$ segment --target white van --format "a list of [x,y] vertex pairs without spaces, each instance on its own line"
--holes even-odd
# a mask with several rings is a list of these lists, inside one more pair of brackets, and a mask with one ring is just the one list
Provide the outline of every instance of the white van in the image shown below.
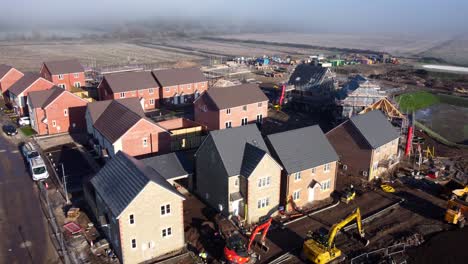
[[26,159],[29,164],[30,160],[36,158],[40,156],[38,152],[34,146],[32,142],[26,142],[21,148],[21,150],[23,155]]
[[46,167],[45,163],[41,157],[40,156],[32,159],[31,159],[29,163],[32,176],[32,179],[35,181],[46,179],[49,177],[49,174]]

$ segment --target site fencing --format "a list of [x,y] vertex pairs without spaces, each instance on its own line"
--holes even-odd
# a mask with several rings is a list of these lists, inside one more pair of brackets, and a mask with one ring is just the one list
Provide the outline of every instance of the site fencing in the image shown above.
[[417,128],[422,130],[430,136],[441,143],[442,143],[448,146],[462,148],[468,148],[468,145],[464,145],[455,143],[445,138],[436,132],[419,122],[415,120],[414,119],[414,124]]
[[47,219],[50,227],[50,235],[58,253],[62,260],[66,264],[77,264],[77,261],[73,258],[71,258],[67,249],[64,238],[53,212],[53,207],[50,201],[49,195],[46,188],[43,183],[44,182],[39,182],[38,185],[39,189],[42,208]]

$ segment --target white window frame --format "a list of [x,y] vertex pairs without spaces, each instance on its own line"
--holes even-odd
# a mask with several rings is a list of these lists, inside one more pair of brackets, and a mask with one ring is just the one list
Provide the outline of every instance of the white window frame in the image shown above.
[[191,84],[187,84],[186,87],[187,89],[191,89],[192,84],[191,86]]
[[52,120],[52,126],[54,127],[58,126],[57,125],[55,120]]
[[312,167],[314,168],[311,168],[311,174],[314,175],[316,174],[316,167]]
[[296,189],[293,193],[292,198],[293,196],[293,201],[301,200],[300,199],[301,190],[299,188],[297,191]]
[[74,77],[75,79],[79,78],[79,73],[74,73]]
[[149,138],[145,137],[143,138],[142,139],[142,144],[144,148],[148,147],[148,139]]
[[59,74],[58,77],[59,80],[63,80],[64,79],[64,75],[63,74]]
[[226,114],[229,115],[231,114],[231,108],[227,108],[226,110]]
[[239,178],[236,178],[234,181],[234,186],[237,186],[235,187],[239,186]]
[[167,238],[172,236],[173,232],[172,227],[165,227],[167,228],[163,228],[161,231],[161,237],[163,238]]
[[373,163],[373,168],[372,166],[373,171],[374,171],[378,169],[378,166],[379,162],[378,161]]
[[125,98],[126,97],[126,93],[124,92],[120,92],[120,98]]
[[137,247],[137,243],[135,238],[134,238],[132,239],[131,240],[131,248],[135,250]]
[[64,84],[58,84],[58,88],[59,87],[65,90],[66,89],[66,85]]
[[257,201],[257,209],[262,209],[268,207],[270,203],[270,199],[269,197],[266,197],[262,198],[258,200]]
[[172,211],[171,204],[169,203],[165,204],[164,204],[160,206],[160,212],[161,216],[167,216],[172,214]]
[[74,82],[74,87],[79,88],[81,88],[81,83],[79,82]]
[[267,176],[265,177],[259,178],[257,183],[257,187],[260,188],[265,188],[270,186],[271,182],[271,176]]
[[301,172],[298,172],[294,173],[294,181],[300,181],[301,179]]
[[172,88],[168,87],[165,87],[165,92],[170,92],[170,89]]
[[262,107],[262,102],[259,102],[258,105],[258,107]]
[[330,172],[331,168],[331,163],[326,163],[328,164],[324,164],[323,171],[326,173]]
[[129,224],[131,225],[135,225],[135,218],[134,214],[130,214],[129,217]]
[[232,128],[232,121],[226,121],[225,123],[225,127],[228,128]]
[[323,180],[320,184],[321,188],[321,191],[327,191],[331,189],[331,180],[329,179],[324,181]]
[[149,103],[150,105],[154,105],[155,103],[155,99],[149,99]]
[[245,105],[242,107],[243,111],[247,111],[248,109],[247,105]]
[[64,109],[64,116],[68,116],[68,109]]
[[154,89],[153,88],[149,88],[148,90],[149,94],[154,94]]
[[[241,126],[244,126],[248,124],[248,117],[243,117],[241,120]],[[245,123],[244,121],[245,119]]]

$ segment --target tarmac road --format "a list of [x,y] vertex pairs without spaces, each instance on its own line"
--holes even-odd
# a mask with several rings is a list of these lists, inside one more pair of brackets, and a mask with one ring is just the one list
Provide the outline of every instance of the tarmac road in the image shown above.
[[0,239],[0,264],[6,263],[11,264],[25,264],[32,263],[37,264],[48,263],[60,263],[56,252],[49,235],[48,230],[48,224],[43,214],[40,203],[37,185],[33,182],[26,168],[24,160],[18,150],[17,144],[15,144],[0,131]]

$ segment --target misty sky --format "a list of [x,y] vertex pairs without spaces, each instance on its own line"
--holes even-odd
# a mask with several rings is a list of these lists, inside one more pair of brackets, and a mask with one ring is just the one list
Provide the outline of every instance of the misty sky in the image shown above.
[[158,18],[190,19],[239,23],[246,21],[259,21],[272,24],[287,23],[289,27],[307,31],[336,32],[376,32],[380,30],[387,32],[414,33],[442,33],[455,34],[468,32],[468,1],[464,0],[286,0],[232,0],[228,1],[220,0],[81,0],[19,0],[11,1],[1,0],[3,13],[0,22],[4,25],[13,25],[18,24],[33,28],[34,26],[49,27],[66,24],[109,23],[117,23]]

